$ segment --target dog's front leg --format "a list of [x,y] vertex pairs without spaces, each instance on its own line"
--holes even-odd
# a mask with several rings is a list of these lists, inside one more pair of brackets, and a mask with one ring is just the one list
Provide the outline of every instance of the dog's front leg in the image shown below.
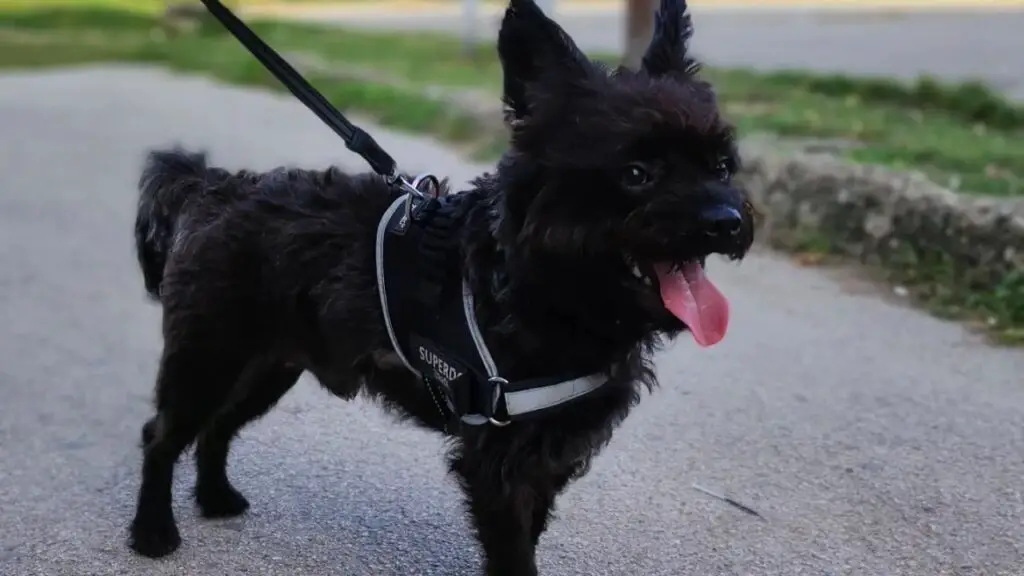
[[472,521],[484,554],[484,573],[488,576],[537,576],[535,557],[535,545],[532,535],[534,509],[538,502],[529,483],[520,478],[502,478],[500,463],[492,462],[484,463],[475,458],[460,458],[453,462],[452,467],[461,479]]
[[514,443],[491,438],[492,442],[476,442],[474,446],[466,445],[452,458],[451,469],[460,478],[474,526],[485,556],[485,575],[490,576],[538,576],[535,557],[536,545],[547,524],[556,496],[568,483],[571,474],[558,472],[539,465],[524,453],[512,450]]

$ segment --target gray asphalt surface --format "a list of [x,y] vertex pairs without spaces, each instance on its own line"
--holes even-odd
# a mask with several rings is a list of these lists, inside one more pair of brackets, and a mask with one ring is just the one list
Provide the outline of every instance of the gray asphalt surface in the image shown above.
[[[156,562],[132,557],[123,543],[137,488],[139,427],[146,417],[160,341],[158,308],[146,302],[131,243],[136,180],[145,148],[179,143],[212,151],[214,161],[230,167],[268,168],[285,162],[320,167],[334,161],[365,169],[319,121],[291,98],[228,88],[161,72],[121,67],[0,77],[0,423],[0,575],[9,576],[257,575],[391,575],[472,574],[477,560],[454,484],[444,476],[439,438],[396,423],[365,402],[344,403],[304,380],[271,415],[243,433],[234,450],[230,473],[254,505],[250,515],[230,521],[198,523],[189,496],[193,467],[181,466],[176,483],[176,509],[185,544],[174,557]],[[664,384],[626,423],[591,472],[561,499],[561,515],[541,543],[540,560],[544,575],[761,575],[1020,575],[1024,561],[1024,352],[989,347],[960,327],[907,308],[849,276],[797,268],[780,257],[758,253],[739,266],[714,262],[709,270],[734,305],[732,332],[720,346],[705,351],[684,340],[658,360]],[[409,170],[429,168],[460,181],[478,172],[437,144],[366,125]],[[726,493],[764,513],[763,522],[691,488],[694,483]]]
[[[874,10],[845,11],[798,8],[752,9],[695,7],[693,11],[696,31],[692,47],[709,64],[767,70],[793,68],[864,75],[881,75],[912,79],[924,73],[951,80],[980,79],[1016,98],[1024,99],[1024,10],[954,10],[901,12]],[[618,52],[622,51],[624,25],[621,11],[556,10],[555,17],[582,48]],[[344,14],[325,8],[306,11],[304,17],[321,22],[331,22],[383,29],[416,29],[460,33],[464,25],[462,19],[448,15]],[[487,14],[477,29],[481,38],[495,38],[500,17]]]

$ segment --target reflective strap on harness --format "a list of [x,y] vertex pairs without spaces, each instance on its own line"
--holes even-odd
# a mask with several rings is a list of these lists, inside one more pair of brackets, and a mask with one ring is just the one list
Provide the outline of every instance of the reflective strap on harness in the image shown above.
[[463,308],[465,319],[479,357],[487,370],[487,376],[492,379],[496,378],[500,378],[496,365],[490,352],[487,347],[481,332],[476,318],[475,303],[471,288],[465,280],[462,283],[462,290]]
[[422,374],[411,365],[400,345],[393,327],[388,302],[383,254],[384,240],[389,222],[394,214],[406,201],[408,193],[396,199],[384,213],[379,222],[376,237],[375,253],[378,288],[382,310],[389,338],[395,352],[407,369],[422,379]]
[[[571,401],[595,390],[607,382],[608,378],[602,374],[593,374],[587,376],[552,382],[548,379],[536,382],[538,386],[529,386],[529,382],[517,382],[514,390],[499,389],[504,398],[508,421],[498,421],[493,418],[475,414],[462,416],[462,421],[473,426],[489,422],[499,426],[527,415],[545,410]],[[509,382],[499,375],[496,365],[480,331],[476,316],[474,298],[469,285],[463,281],[463,307],[466,321],[478,354],[488,373],[488,377],[495,386]],[[495,405],[502,399],[496,395]]]
[[509,417],[513,419],[517,417],[547,409],[568,402],[595,390],[607,382],[607,376],[600,374],[591,375],[536,388],[505,392],[505,400]]

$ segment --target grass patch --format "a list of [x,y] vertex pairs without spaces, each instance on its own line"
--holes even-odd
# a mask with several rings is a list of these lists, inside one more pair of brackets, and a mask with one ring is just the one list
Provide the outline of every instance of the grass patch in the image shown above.
[[14,12],[43,12],[50,13],[55,10],[67,10],[75,12],[80,16],[88,17],[92,15],[98,15],[102,12],[121,11],[145,13],[155,13],[166,7],[168,3],[163,0],[0,0],[0,11],[8,14]]
[[[0,32],[46,33],[52,36],[59,34],[79,35],[86,34],[108,34],[111,42],[117,42],[133,35],[140,38],[147,37],[158,21],[144,10],[128,10],[119,8],[115,5],[123,0],[97,0],[101,6],[87,9],[76,9],[58,6],[27,9],[13,8],[0,10]],[[111,2],[111,7],[102,6],[103,2]],[[0,7],[7,0],[0,0]],[[16,45],[9,48],[17,49]]]
[[0,68],[23,67],[43,68],[48,67],[101,62],[110,62],[123,61],[126,55],[131,54],[134,50],[121,47],[114,47],[93,49],[84,54],[80,47],[69,44],[63,44],[58,46],[40,45],[19,45],[17,54],[2,48],[4,42],[0,31]]
[[[235,39],[224,32],[216,22],[205,23],[195,31],[178,36],[167,34],[154,16],[138,11],[126,11],[113,8],[92,8],[87,10],[52,9],[0,11],[0,68],[30,68],[121,61],[161,64],[174,70],[209,75],[224,81],[244,85],[255,85],[278,90],[284,89]],[[388,126],[411,131],[431,133],[453,143],[481,141],[470,120],[419,94],[366,82],[339,82],[310,74],[309,79],[333,102],[343,109],[357,110]],[[294,42],[280,48],[285,49],[306,49],[310,44]]]
[[[714,82],[729,115],[742,131],[843,139],[864,144],[848,154],[854,160],[923,171],[940,184],[964,192],[1001,196],[1024,195],[1024,108],[977,84],[946,85],[926,78],[909,85],[889,80],[857,79],[792,72],[764,74],[741,70],[708,69],[707,77]],[[492,46],[481,46],[473,58],[468,60],[458,39],[434,34],[391,34],[351,30],[341,33],[311,25],[259,22],[253,26],[273,45],[282,49],[314,51],[328,58],[377,70],[425,85],[482,89],[497,95],[500,89],[500,67]],[[615,62],[615,57],[597,54],[598,59]]]
[[[884,80],[866,80],[788,72],[762,74],[739,70],[708,69],[707,75],[716,85],[726,110],[742,131],[852,140],[864,145],[847,153],[858,161],[926,171],[935,181],[966,192],[1006,196],[1024,194],[1024,118],[1021,108],[979,85],[946,85],[926,79],[910,85]],[[501,134],[492,134],[483,142],[471,119],[425,96],[420,89],[429,85],[455,89],[470,88],[497,97],[501,80],[499,64],[492,46],[482,47],[468,60],[458,39],[432,34],[393,34],[261,21],[252,24],[256,31],[281,52],[299,51],[403,79],[413,90],[360,81],[338,81],[312,74],[310,78],[340,109],[357,111],[395,128],[435,134],[451,142],[471,144],[478,157],[492,157],[500,151]],[[155,16],[143,10],[122,11],[118,5],[130,0],[88,0],[88,4],[105,3],[107,8],[2,10],[18,0],[0,0],[0,67],[32,67],[104,61],[155,62],[177,70],[207,74],[229,82],[281,89],[279,85],[237,42],[212,21],[182,35],[164,34]],[[976,290],[958,281],[951,264],[937,257],[908,254],[906,263],[887,262],[887,277],[911,288],[915,296],[940,314],[994,320],[1002,339],[1024,344],[1024,274],[1008,277],[994,289]],[[797,249],[814,252],[828,252],[826,240],[818,238]],[[613,57],[597,55],[601,60],[614,61]]]
[[[152,13],[163,9],[170,5],[183,4],[198,4],[198,0],[0,0],[0,11],[51,9],[55,8],[70,9],[112,9]],[[378,3],[382,0],[221,0],[228,6],[243,6],[278,4],[282,5],[293,4],[361,4]]]
[[[743,131],[772,132],[787,135],[847,139],[864,145],[848,153],[854,160],[922,170],[939,183],[965,192],[1006,196],[1024,194],[1024,109],[978,84],[948,86],[927,78],[911,85],[884,79],[857,79],[792,72],[761,74],[747,71],[711,69],[706,74],[716,85],[729,115]],[[121,59],[165,62],[192,71],[206,71],[224,77],[244,76],[256,62],[213,22],[195,34],[156,42],[151,34],[156,22],[150,11],[167,3],[161,0],[0,0],[0,66],[30,66]],[[500,68],[492,46],[481,46],[473,59],[467,59],[458,39],[426,33],[398,34],[332,29],[289,23],[256,22],[254,28],[280,50],[299,50],[390,74],[415,84],[480,89],[496,94],[500,88]],[[391,124],[401,124],[408,115],[407,129],[424,125],[423,115],[442,114],[430,100],[408,95],[400,108],[392,108],[396,98],[365,98],[371,87],[358,89],[325,84],[324,90],[340,92],[337,104],[391,117]],[[59,32],[66,35],[49,43],[29,43],[11,32]],[[81,33],[105,34],[115,46],[81,43]]]
[[942,111],[971,124],[986,124],[1012,130],[1024,128],[1024,107],[1009,101],[988,87],[978,82],[968,82],[956,84],[945,84],[934,78],[926,75],[911,83],[887,78],[853,78],[841,75],[813,75],[798,71],[781,71],[760,75],[759,81],[777,84],[786,89],[798,88],[808,92],[843,98],[854,97],[868,103],[893,104],[910,108]]
[[[902,243],[897,250],[878,255],[880,260],[865,267],[871,278],[896,287],[914,302],[926,308],[937,317],[953,320],[966,320],[967,324],[987,334],[997,343],[1018,346],[1024,345],[1024,271],[1015,271],[1006,275],[995,285],[980,289],[974,285],[945,251],[921,245],[916,249]],[[795,253],[798,264],[809,266],[841,266],[849,262],[849,253],[836,243],[836,239],[817,229],[796,229],[773,241],[773,248]]]

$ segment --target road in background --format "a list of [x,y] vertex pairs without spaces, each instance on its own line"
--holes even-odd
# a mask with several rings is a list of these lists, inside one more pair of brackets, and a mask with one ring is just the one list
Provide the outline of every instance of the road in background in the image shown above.
[[[146,300],[133,250],[135,188],[145,149],[177,143],[210,151],[215,164],[266,169],[289,162],[317,168],[339,160],[351,169],[367,170],[330,130],[291,97],[232,88],[152,70],[104,67],[0,77],[0,438],[0,574],[7,576],[309,576],[476,575],[477,559],[455,484],[445,476],[439,437],[392,421],[373,405],[336,399],[305,378],[270,415],[241,433],[228,472],[253,504],[250,515],[229,521],[198,522],[189,494],[194,475],[190,457],[184,457],[175,482],[175,506],[185,546],[163,562],[132,557],[123,541],[134,508],[140,461],[139,428],[147,416],[160,344],[158,308]],[[709,273],[732,300],[732,328],[724,343],[704,351],[685,338],[658,358],[663,386],[628,419],[587,477],[570,487],[540,548],[541,574],[562,576],[807,575],[995,576],[1019,574],[1024,556],[1024,351],[991,348],[962,328],[888,301],[872,287],[792,265],[780,257],[760,253],[737,265],[710,261]],[[439,144],[363,124],[409,170],[451,175],[456,186],[485,168],[465,164]],[[763,512],[764,522],[692,489],[694,483],[729,495]]]
[[[957,9],[900,11],[876,9],[841,10],[783,6],[764,9],[693,7],[696,33],[692,47],[708,64],[769,70],[791,68],[862,75],[883,75],[912,79],[924,73],[950,80],[979,79],[1017,99],[1024,100],[1024,9]],[[378,12],[326,7],[281,12],[282,16],[377,29],[441,31],[458,34],[464,26],[456,8],[431,13],[382,9]],[[570,4],[557,9],[556,18],[583,49],[622,53],[624,24],[621,9]],[[499,19],[493,6],[484,13],[478,35],[495,38]]]

